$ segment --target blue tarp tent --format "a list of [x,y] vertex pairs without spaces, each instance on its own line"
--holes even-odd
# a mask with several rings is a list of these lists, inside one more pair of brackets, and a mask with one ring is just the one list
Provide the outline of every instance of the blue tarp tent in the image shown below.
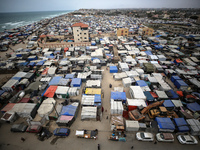
[[118,100],[123,100],[121,101],[126,102],[126,93],[124,92],[111,92],[111,99]]
[[81,79],[82,78],[74,78],[73,80],[72,78],[71,87],[81,87],[81,82],[82,84]]
[[45,60],[43,60],[39,62],[35,65],[38,66],[42,66],[44,64]]
[[0,96],[6,91],[0,90]]
[[194,112],[199,111],[200,111],[200,105],[199,104],[195,102],[196,103],[189,103],[186,105],[188,109],[189,109]]
[[74,78],[74,74],[66,74],[65,79],[73,79]]
[[23,77],[12,77],[11,79],[20,81],[22,78]]
[[173,132],[175,130],[175,126],[171,120],[170,118],[166,118],[156,117],[155,120],[157,121],[158,125],[160,131],[166,131],[164,130],[171,131]]
[[35,62],[31,62],[27,65],[30,66],[35,66],[36,63]]
[[174,90],[170,90],[166,92],[167,96],[171,99],[178,99],[179,97],[176,92],[172,91]]
[[148,86],[146,82],[143,80],[138,80],[137,82],[136,80],[136,85],[140,86],[141,87]]
[[177,80],[183,80],[178,76],[171,76],[171,81],[174,82]]
[[178,89],[182,88],[183,87],[188,87],[188,83],[187,85],[183,80],[176,80],[174,84]]
[[28,57],[28,61],[30,61],[37,60],[37,56],[29,58]]
[[62,78],[61,76],[56,76],[58,77],[53,77],[53,78],[49,83],[49,85],[58,85],[60,81]]
[[171,100],[165,100],[163,104],[164,107],[169,108],[174,108],[175,107]]
[[154,98],[149,91],[144,91],[144,95],[146,96],[146,100],[149,101],[154,101]]
[[155,45],[155,48],[156,50],[163,49],[163,46],[161,45]]
[[27,62],[21,62],[23,63],[19,63],[18,66],[25,66],[29,63]]
[[95,94],[94,104],[95,103],[101,103],[101,95],[99,94]]
[[110,73],[117,73],[118,71],[118,70],[117,66],[110,66]]
[[153,55],[151,51],[144,51],[148,56],[151,55]]
[[69,105],[64,106],[62,108],[61,115],[72,116],[74,116],[76,112],[77,106]]
[[188,132],[189,130],[188,124],[187,123],[184,118],[174,118],[174,121],[177,127],[179,132]]

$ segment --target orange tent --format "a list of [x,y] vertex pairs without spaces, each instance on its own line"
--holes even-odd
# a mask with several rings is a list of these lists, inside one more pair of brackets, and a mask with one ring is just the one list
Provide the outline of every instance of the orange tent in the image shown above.
[[44,95],[46,97],[53,98],[58,86],[50,86],[46,91]]

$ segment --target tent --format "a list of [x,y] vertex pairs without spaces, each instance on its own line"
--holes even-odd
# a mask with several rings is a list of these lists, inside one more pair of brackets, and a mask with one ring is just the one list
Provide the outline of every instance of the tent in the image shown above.
[[168,109],[173,109],[175,106],[171,100],[165,100],[163,104],[163,106],[167,108]]
[[179,98],[178,94],[174,91],[172,90],[168,90],[170,91],[166,91],[167,96],[171,99],[178,99]]
[[124,101],[123,102],[124,104],[126,101],[126,93],[124,92],[111,92],[111,99],[116,100]]
[[74,78],[74,74],[66,74],[65,79],[73,79]]
[[149,91],[144,91],[144,95],[146,96],[146,100],[149,101],[154,101],[154,98]]
[[61,115],[71,116],[75,116],[77,108],[77,106],[69,105],[65,105],[67,106],[63,106],[61,111]]
[[174,121],[177,127],[179,132],[189,132],[190,129],[189,128],[187,123],[184,118],[174,118]]
[[118,71],[118,70],[117,66],[110,66],[110,73],[117,73]]
[[53,98],[49,98],[45,100],[44,100],[37,111],[40,117],[48,116],[53,110],[54,108],[54,104],[55,106],[56,102]]
[[69,90],[69,87],[62,86],[58,86],[55,93],[58,98],[66,98],[68,90]]
[[101,88],[86,88],[85,93],[85,94],[92,95],[98,94],[101,95]]
[[37,91],[40,85],[42,85],[42,83],[38,81],[36,82],[32,82],[25,90],[26,93],[30,93],[34,91]]
[[159,130],[161,133],[161,131],[166,132],[174,132],[175,128],[175,126],[171,120],[170,118],[166,118],[156,117],[155,120],[157,121]]
[[81,88],[81,83],[82,85],[81,78],[73,78],[71,83],[71,87],[74,87]]
[[186,104],[187,108],[193,112],[200,112],[200,105],[196,102],[194,103],[190,103]]
[[60,81],[62,78],[61,76],[55,76],[57,77],[53,77],[51,81],[50,80],[49,85],[58,85]]
[[53,98],[58,86],[49,86],[45,93],[44,94],[45,97]]

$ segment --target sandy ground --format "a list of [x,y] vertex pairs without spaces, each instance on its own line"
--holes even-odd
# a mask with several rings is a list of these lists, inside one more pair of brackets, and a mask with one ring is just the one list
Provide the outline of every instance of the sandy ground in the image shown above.
[[[123,86],[122,81],[114,81],[113,75],[109,73],[109,70],[106,70],[106,66],[101,68],[104,69],[102,84],[102,89],[104,93],[104,97],[102,101],[102,105],[107,112],[104,111],[102,121],[81,121],[81,109],[79,109],[78,115],[75,121],[70,128],[71,130],[69,137],[64,138],[60,138],[52,145],[50,142],[55,138],[54,136],[42,142],[38,140],[36,135],[31,133],[14,133],[10,132],[10,128],[12,124],[1,122],[0,127],[0,149],[3,150],[42,150],[40,149],[47,150],[63,149],[72,150],[93,150],[97,149],[97,144],[101,144],[101,150],[126,150],[131,149],[131,146],[134,146],[134,149],[140,150],[145,149],[152,150],[156,149],[169,150],[189,150],[187,149],[195,150],[199,150],[199,146],[200,144],[196,145],[182,145],[178,142],[176,138],[174,143],[159,143],[155,144],[152,142],[140,142],[136,140],[135,136],[135,132],[131,132],[127,133],[126,142],[120,142],[112,141],[108,140],[108,136],[111,134],[110,125],[110,93],[113,88],[119,86]],[[99,129],[98,140],[88,139],[83,139],[75,137],[75,131],[78,129],[84,129],[88,130]],[[56,123],[51,121],[51,131],[57,127]],[[129,92],[129,88],[125,88],[127,98],[131,98]],[[19,47],[25,48],[25,45],[19,44],[12,48],[21,48]],[[1,51],[1,56],[5,58],[5,53],[9,53],[10,51],[3,53]],[[21,137],[23,137],[27,140],[24,142],[20,141]],[[113,85],[111,90],[109,87],[110,82]],[[81,100],[81,95],[75,98]],[[82,88],[84,87],[85,83],[83,83]],[[107,115],[109,119],[106,119]]]

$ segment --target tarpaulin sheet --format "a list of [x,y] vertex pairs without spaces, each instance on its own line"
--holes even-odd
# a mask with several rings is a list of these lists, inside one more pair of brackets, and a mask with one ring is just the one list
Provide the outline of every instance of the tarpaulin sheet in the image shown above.
[[117,73],[118,71],[118,70],[117,66],[110,66],[110,73]]
[[178,76],[171,76],[171,81],[174,82],[176,81],[174,80],[180,80],[182,79]]
[[190,130],[187,123],[184,118],[174,118],[174,121],[176,125],[177,126],[179,131],[182,132],[188,132]]
[[53,98],[56,90],[57,90],[57,86],[49,86],[49,87],[46,91],[44,95],[46,97]]
[[118,100],[126,100],[126,93],[124,92],[111,92],[111,99]]
[[0,96],[6,91],[0,90]]
[[[166,92],[167,96],[172,99],[178,99],[180,97],[176,94],[177,93],[172,90],[170,90]],[[170,94],[169,95],[169,93],[170,93]]]
[[29,66],[33,66],[37,63],[34,62],[31,62],[27,65]]
[[187,108],[194,112],[199,111],[200,111],[200,105],[199,104],[195,102],[196,103],[191,103],[187,104]]
[[161,45],[155,45],[155,49],[163,49],[163,46]]
[[92,95],[98,94],[101,95],[101,88],[86,88],[85,93],[85,94]]
[[67,74],[65,77],[65,79],[73,79],[74,78],[74,74]]
[[143,80],[138,80],[136,81],[136,85],[139,85],[137,86],[143,87],[148,86],[147,83]]
[[188,84],[187,84],[182,80],[176,80],[174,84],[179,90],[182,86],[188,86]]
[[146,100],[149,101],[154,101],[154,98],[149,91],[145,91],[144,94],[146,96]]
[[175,107],[171,100],[165,100],[163,104],[164,107]]
[[22,77],[12,77],[11,79],[20,81]]
[[101,103],[101,95],[99,94],[95,94],[94,102],[97,103]]
[[49,85],[58,85],[58,84],[60,81],[62,77],[60,76],[56,76],[58,77],[53,77],[53,78],[49,83]]
[[170,118],[164,118],[156,117],[155,120],[156,120],[158,124],[160,129],[164,129],[175,130],[175,127],[173,123]]
[[28,61],[37,60],[37,56],[33,57],[29,57],[28,60]]
[[69,79],[67,79],[61,78],[61,79],[58,84],[59,85],[67,85],[69,81]]
[[71,121],[73,118],[73,116],[69,116],[61,115],[60,118],[61,121],[65,121],[63,120],[67,121]]
[[72,116],[74,116],[76,112],[77,106],[69,105],[64,106],[62,108],[61,115]]
[[146,51],[144,52],[148,55],[153,55],[151,51]]
[[35,65],[38,66],[42,66],[44,64],[45,60],[43,60],[39,62]]
[[73,80],[72,78],[71,86],[74,87],[80,87],[81,85],[81,78],[74,78]]

